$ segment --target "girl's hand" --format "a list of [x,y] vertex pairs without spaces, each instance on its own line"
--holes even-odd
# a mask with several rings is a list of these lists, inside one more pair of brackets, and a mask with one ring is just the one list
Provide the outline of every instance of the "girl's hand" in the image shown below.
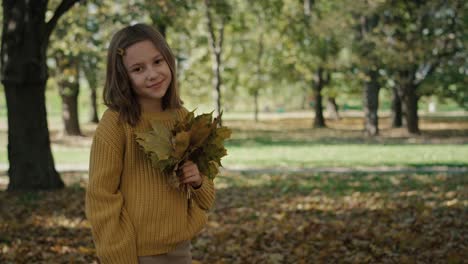
[[201,186],[202,182],[202,178],[196,164],[189,160],[184,163],[180,168],[181,173],[180,174],[179,179],[180,177],[180,182],[184,184],[189,184],[193,187],[195,188],[199,188]]

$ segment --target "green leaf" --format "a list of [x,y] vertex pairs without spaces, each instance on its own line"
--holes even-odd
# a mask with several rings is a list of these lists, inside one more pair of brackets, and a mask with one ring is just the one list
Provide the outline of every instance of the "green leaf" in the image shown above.
[[137,142],[143,147],[144,151],[148,153],[152,153],[156,154],[158,160],[163,160],[169,158],[173,149],[170,139],[171,134],[169,129],[165,127],[162,124],[155,122],[152,123],[153,131],[145,132],[135,133]]

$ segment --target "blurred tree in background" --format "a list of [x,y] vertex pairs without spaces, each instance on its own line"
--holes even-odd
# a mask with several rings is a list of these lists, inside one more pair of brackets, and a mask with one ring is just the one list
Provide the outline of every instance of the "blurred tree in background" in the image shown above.
[[[379,28],[381,34],[386,40],[387,51],[392,59],[388,61],[387,66],[394,72],[399,96],[402,100],[408,131],[412,133],[419,133],[418,116],[418,102],[420,97],[425,94],[420,90],[426,80],[435,73],[437,69],[447,61],[449,61],[465,47],[463,41],[466,41],[466,18],[467,4],[463,1],[443,1],[439,0],[425,1],[395,1],[384,2],[381,20],[383,25]],[[434,90],[430,91],[426,88],[426,93],[433,94]]]
[[2,81],[5,91],[8,113],[8,157],[10,164],[8,174],[10,178],[8,190],[29,189],[49,189],[60,188],[64,186],[63,182],[56,171],[51,151],[45,103],[45,88],[48,77],[48,71],[46,63],[46,53],[50,37],[61,16],[69,10],[79,0],[64,0],[59,3],[50,16],[46,17],[48,1],[6,1],[2,2],[3,12],[3,21],[1,55],[1,65]]

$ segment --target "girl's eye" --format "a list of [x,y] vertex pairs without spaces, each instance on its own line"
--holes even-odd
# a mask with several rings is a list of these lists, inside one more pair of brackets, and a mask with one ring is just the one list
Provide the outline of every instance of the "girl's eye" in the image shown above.
[[142,69],[142,67],[137,67],[132,70],[134,72],[140,72]]
[[157,59],[156,61],[155,59],[155,64],[159,64],[162,63],[163,60],[161,59]]

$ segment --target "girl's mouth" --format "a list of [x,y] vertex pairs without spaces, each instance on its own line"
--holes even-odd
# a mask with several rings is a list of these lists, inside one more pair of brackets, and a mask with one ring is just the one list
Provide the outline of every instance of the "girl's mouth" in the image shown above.
[[164,79],[160,81],[149,86],[146,87],[148,88],[159,88],[159,87],[164,81]]

